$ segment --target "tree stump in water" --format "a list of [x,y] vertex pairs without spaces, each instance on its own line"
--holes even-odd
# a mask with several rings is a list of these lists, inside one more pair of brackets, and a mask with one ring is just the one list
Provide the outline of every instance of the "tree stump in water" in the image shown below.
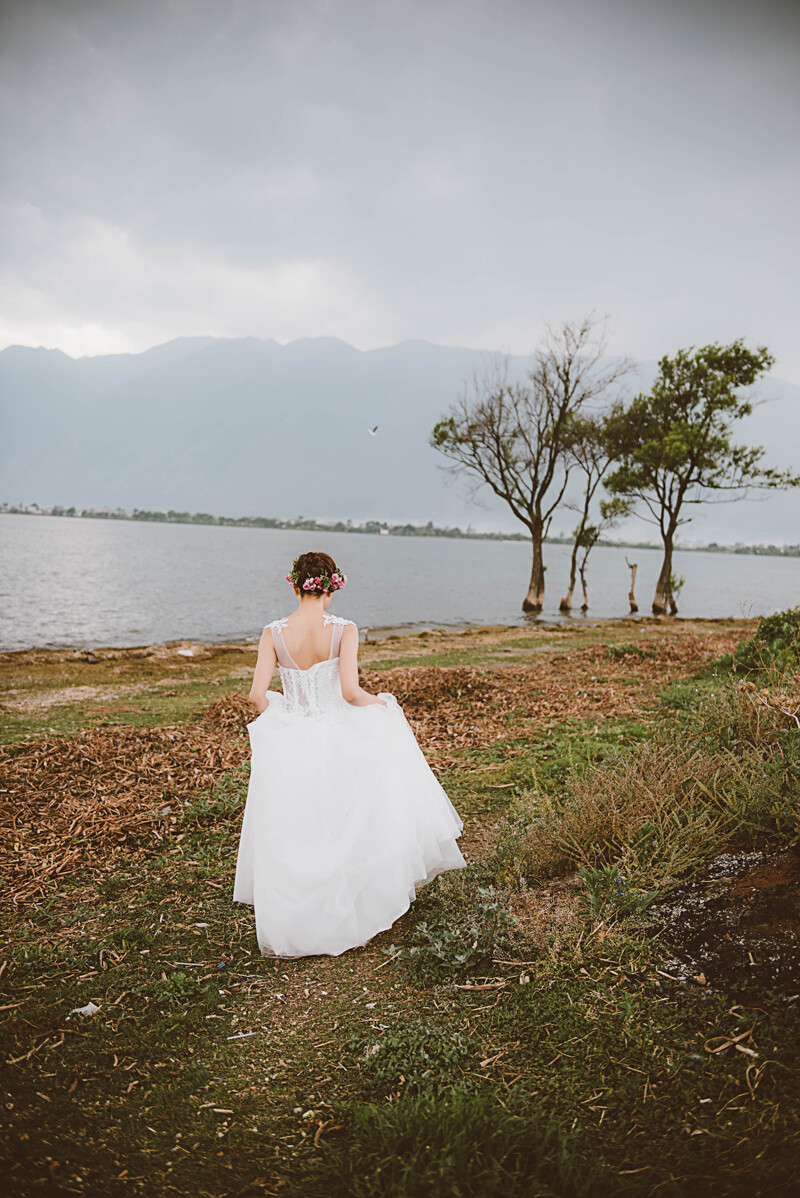
[[635,582],[638,564],[629,562],[626,555],[625,559],[626,564],[631,571],[631,575],[629,595],[630,614],[634,614],[638,612],[638,606],[635,600]]

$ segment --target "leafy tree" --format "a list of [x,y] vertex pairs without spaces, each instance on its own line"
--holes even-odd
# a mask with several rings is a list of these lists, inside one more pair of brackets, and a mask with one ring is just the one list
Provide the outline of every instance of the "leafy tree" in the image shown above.
[[610,389],[630,368],[627,362],[610,362],[605,356],[605,341],[599,320],[589,316],[579,321],[566,321],[555,330],[548,328],[542,348],[536,352],[524,382],[512,379],[507,358],[494,358],[483,373],[475,375],[447,416],[435,425],[430,442],[450,460],[452,471],[472,478],[476,491],[487,484],[531,533],[532,567],[529,587],[522,605],[524,612],[541,611],[545,588],[543,545],[554,512],[564,495],[571,465],[566,454],[572,438],[572,419],[605,399]]
[[751,489],[786,488],[800,485],[800,476],[761,466],[763,448],[734,445],[731,438],[733,424],[751,413],[754,405],[739,394],[737,389],[751,385],[774,364],[774,358],[764,346],[750,351],[740,338],[729,345],[712,344],[680,351],[672,358],[663,356],[650,395],[638,395],[629,407],[616,418],[612,432],[618,440],[619,463],[604,484],[611,494],[642,502],[649,515],[639,514],[659,527],[665,552],[652,606],[653,614],[677,613],[676,584],[671,568],[676,530],[691,519],[683,513],[686,506],[710,501],[711,496],[724,493],[727,500],[745,498]]

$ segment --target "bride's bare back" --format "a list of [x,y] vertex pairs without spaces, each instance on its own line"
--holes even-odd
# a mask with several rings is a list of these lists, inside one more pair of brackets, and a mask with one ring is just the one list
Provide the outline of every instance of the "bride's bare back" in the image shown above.
[[293,660],[302,670],[308,669],[319,662],[329,659],[334,628],[329,622],[326,627],[319,602],[301,603],[297,611],[289,616],[282,632],[285,645]]
[[[352,622],[329,616],[326,610],[331,596],[318,597],[302,596],[296,612],[278,622],[284,653],[288,653],[292,665],[305,672],[331,659],[334,654],[335,640],[339,632],[338,651],[339,681],[342,697],[350,704],[356,706],[385,705],[385,701],[365,691],[360,685],[358,677],[358,629]],[[269,624],[264,630],[259,646],[258,657],[249,697],[261,714],[269,705],[267,694],[278,658],[272,628]]]

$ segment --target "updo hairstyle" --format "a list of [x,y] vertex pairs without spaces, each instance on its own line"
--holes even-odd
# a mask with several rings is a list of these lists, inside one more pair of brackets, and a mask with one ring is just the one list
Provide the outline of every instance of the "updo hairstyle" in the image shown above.
[[[306,581],[325,576],[329,578],[338,574],[337,566],[331,556],[323,552],[308,552],[299,556],[293,564],[292,579],[293,584],[303,590]],[[315,593],[313,590],[305,593]]]

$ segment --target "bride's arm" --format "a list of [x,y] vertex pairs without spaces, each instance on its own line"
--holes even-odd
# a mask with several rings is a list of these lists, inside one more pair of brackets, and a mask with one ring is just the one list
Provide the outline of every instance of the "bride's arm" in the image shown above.
[[249,694],[249,698],[260,714],[269,706],[267,694],[276,663],[276,656],[271,631],[267,626],[263,632],[259,645],[258,654],[253,680]]
[[366,706],[376,704],[386,706],[386,702],[370,694],[359,685],[357,656],[358,652],[358,628],[353,624],[348,624],[343,630],[339,653],[341,687],[344,699],[349,703],[356,706]]

